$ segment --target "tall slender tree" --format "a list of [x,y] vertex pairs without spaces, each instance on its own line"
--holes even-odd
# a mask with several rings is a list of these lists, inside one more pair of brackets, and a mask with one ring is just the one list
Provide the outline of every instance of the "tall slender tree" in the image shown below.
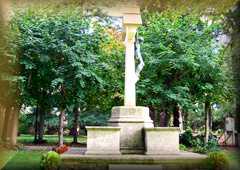
[[229,12],[226,17],[227,21],[227,26],[228,30],[227,30],[229,34],[231,39],[230,44],[231,52],[230,52],[232,60],[232,66],[234,79],[235,87],[235,107],[236,125],[239,134],[240,132],[240,124],[239,126],[240,118],[240,1],[238,1],[235,5]]

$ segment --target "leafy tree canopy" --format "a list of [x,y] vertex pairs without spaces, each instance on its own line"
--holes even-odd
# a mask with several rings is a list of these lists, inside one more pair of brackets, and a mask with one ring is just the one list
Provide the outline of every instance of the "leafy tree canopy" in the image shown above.
[[[115,39],[114,35],[109,31],[103,28],[102,24],[93,17],[87,17],[82,15],[81,10],[77,9],[71,10],[67,9],[59,12],[52,12],[27,10],[16,15],[12,22],[12,28],[16,35],[12,44],[16,44],[14,50],[21,67],[20,75],[19,79],[20,83],[21,99],[24,104],[29,105],[39,105],[48,108],[56,107],[63,108],[72,108],[76,104],[83,108],[95,105],[102,99],[101,94],[109,97],[108,101],[104,100],[107,104],[111,103],[111,97],[114,97],[114,93],[121,91],[117,81],[123,76],[116,70],[116,66],[121,69],[122,63],[117,61],[123,59],[123,48],[119,41]],[[108,72],[114,74],[105,74]]]
[[138,85],[138,91],[139,101],[141,104],[150,106],[164,110],[171,110],[175,105],[179,105],[185,110],[191,110],[195,108],[195,104],[204,101],[208,98],[213,102],[219,102],[221,97],[227,97],[228,93],[227,82],[226,69],[224,69],[224,58],[222,54],[223,49],[220,43],[218,43],[217,38],[222,29],[219,20],[209,20],[207,22],[197,16],[179,14],[166,11],[162,13],[148,13],[144,15],[144,24],[140,29],[140,35],[144,37],[144,43],[142,46],[142,52],[146,66],[145,66],[141,80]]

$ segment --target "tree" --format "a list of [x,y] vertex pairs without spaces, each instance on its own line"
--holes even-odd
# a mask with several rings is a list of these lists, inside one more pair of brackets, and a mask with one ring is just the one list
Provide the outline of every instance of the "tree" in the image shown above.
[[0,141],[2,141],[8,145],[15,145],[16,143],[17,130],[18,118],[18,113],[20,109],[18,97],[18,90],[16,82],[17,82],[18,70],[18,64],[15,63],[16,58],[10,54],[11,48],[9,48],[9,43],[10,41],[8,37],[11,35],[7,36],[8,32],[8,21],[9,17],[8,13],[9,7],[9,3],[1,1],[0,2],[0,56],[1,60],[0,61],[0,69],[1,67],[0,76],[0,93],[2,94],[0,98],[0,113],[1,117],[0,126]]
[[240,131],[240,125],[239,127],[240,117],[240,30],[239,26],[240,22],[240,1],[238,1],[235,5],[229,12],[226,17],[227,25],[227,31],[231,39],[230,44],[230,53],[232,61],[232,67],[234,82],[235,88],[234,93],[235,91],[235,108],[236,124],[238,132]]
[[36,115],[35,131],[38,135],[38,138],[35,138],[35,142],[42,142],[43,138],[44,116],[50,109],[52,101],[50,96],[53,90],[50,85],[54,75],[53,68],[53,63],[49,62],[48,54],[48,50],[46,48],[49,44],[49,37],[41,37],[44,33],[45,29],[44,25],[41,25],[44,19],[37,15],[33,16],[31,11],[29,11],[25,14],[18,14],[12,21],[12,30],[16,33],[16,37],[13,43],[14,51],[20,64],[20,71],[19,80],[21,95],[21,103],[27,106],[36,106],[35,116]]
[[[112,79],[111,74],[105,75],[106,71],[118,70],[114,66],[114,62],[109,62],[114,60],[122,53],[115,50],[107,51],[106,44],[110,44],[114,45],[113,37],[104,28],[98,21],[93,22],[91,15],[87,17],[82,15],[80,9],[70,10],[65,10],[56,13],[46,12],[42,13],[38,11],[34,11],[30,10],[19,14],[13,21],[13,28],[17,34],[16,44],[16,53],[19,57],[20,64],[22,68],[21,73],[21,100],[25,105],[36,106],[36,115],[40,116],[40,122],[35,124],[36,129],[43,129],[44,121],[44,113],[49,113],[53,107],[57,107],[60,111],[59,120],[59,144],[63,145],[63,123],[64,117],[69,112],[74,114],[74,141],[77,142],[79,111],[87,108],[93,110],[97,107],[100,107],[95,105],[104,99],[102,110],[109,108],[108,103],[112,103],[111,98],[107,100],[100,96],[115,96],[111,93],[115,91],[117,84],[109,83],[116,80]],[[113,73],[114,76],[119,77],[123,75]],[[111,89],[110,93],[105,89]],[[42,135],[43,131],[39,132],[35,131]]]
[[[138,86],[138,90],[139,102],[152,108],[157,112],[165,113],[165,121],[169,121],[170,113],[174,113],[174,126],[179,126],[178,118],[181,110],[184,112],[193,112],[196,108],[196,104],[206,103],[206,111],[210,109],[211,104],[221,101],[220,98],[223,98],[227,96],[228,89],[226,84],[228,83],[226,73],[223,68],[224,66],[224,58],[221,53],[222,47],[217,41],[217,34],[222,31],[218,19],[210,25],[199,16],[197,16],[167,11],[160,14],[158,13],[146,14],[144,17],[144,25],[140,29],[140,35],[143,36],[145,40],[142,46],[142,51],[145,62],[145,67]],[[208,116],[212,112],[207,112]],[[208,19],[215,21],[210,18]]]

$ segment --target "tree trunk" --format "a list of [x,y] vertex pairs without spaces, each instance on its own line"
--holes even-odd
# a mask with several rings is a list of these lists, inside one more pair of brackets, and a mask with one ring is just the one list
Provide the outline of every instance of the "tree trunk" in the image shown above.
[[76,106],[75,107],[73,111],[74,113],[73,131],[73,143],[77,144],[78,143],[78,139],[79,131],[78,133],[79,127],[79,122],[78,121],[80,113],[80,107]]
[[4,129],[3,128],[3,133],[2,137],[3,141],[4,142],[8,143],[9,141],[9,133],[8,135],[9,129],[9,124],[11,124],[11,107],[7,107],[5,113],[5,118],[3,127]]
[[7,145],[12,145],[10,146],[16,145],[17,141],[18,122],[18,112],[15,107],[7,107],[5,114],[4,124],[3,128],[4,126],[2,137],[3,142]]
[[149,114],[152,121],[153,119],[154,127],[158,126],[158,121],[156,112],[153,106],[149,106]]
[[166,111],[162,111],[160,112],[159,121],[159,127],[166,127],[168,123],[167,116],[167,115]]
[[44,127],[45,113],[45,111],[44,110],[40,108],[39,111],[40,115],[39,113],[39,122],[38,137],[38,141],[41,143],[43,143]]
[[210,123],[210,119],[211,107],[210,103],[207,99],[205,102],[205,144],[207,144],[209,140],[210,126],[209,128]]
[[213,117],[211,108],[210,106],[209,113],[209,128],[210,134],[212,132],[213,124]]
[[5,107],[1,105],[0,108],[0,143],[3,139],[4,127],[4,123],[6,112],[6,108]]
[[179,121],[180,115],[180,109],[178,105],[177,104],[174,106],[173,113],[173,123],[174,127],[179,127],[180,123]]
[[10,140],[9,141],[10,145],[15,146],[17,143],[18,126],[19,111],[18,109],[13,107],[11,111],[12,111],[11,123],[9,135]]
[[58,132],[59,139],[58,144],[59,142],[59,146],[63,146],[63,141],[64,143],[63,139],[64,141],[63,137],[64,129],[64,110],[62,110],[60,111],[59,120],[59,134]]
[[180,133],[184,132],[183,131],[183,125],[184,127],[183,122],[183,115],[181,110],[179,110],[179,123]]
[[13,125],[14,121],[13,123],[14,117],[14,109],[13,105],[10,109],[8,114],[9,114],[7,126],[6,130],[7,134],[6,136],[7,136],[6,142],[8,143],[6,144],[11,144],[12,131],[13,129],[11,128],[15,125]]
[[183,116],[182,114],[183,120],[183,129],[186,129],[189,125],[189,113],[188,112],[184,112]]
[[38,120],[39,110],[39,106],[37,106],[35,110],[35,128],[34,135],[34,139],[33,143],[38,143]]

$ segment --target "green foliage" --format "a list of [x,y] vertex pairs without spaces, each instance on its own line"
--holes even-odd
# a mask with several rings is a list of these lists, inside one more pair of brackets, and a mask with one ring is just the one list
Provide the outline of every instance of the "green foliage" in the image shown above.
[[198,153],[204,154],[208,152],[207,151],[206,147],[202,146],[198,145],[200,146],[197,146],[193,148],[193,152]]
[[208,158],[207,158],[206,162],[209,168],[209,169],[214,170],[228,170],[229,168],[229,163],[230,165],[228,157],[224,152],[212,152],[208,154]]
[[60,167],[61,161],[60,155],[57,153],[53,151],[48,152],[47,154],[43,154],[40,164],[41,167],[45,170],[56,170]]
[[203,14],[214,13],[214,14],[219,13],[221,14],[226,12],[238,1],[236,0],[222,0],[220,5],[217,0],[203,0],[199,1],[191,0],[186,1],[182,0],[170,0],[166,1],[162,0],[144,0],[142,5],[145,10],[152,11],[158,11],[169,10],[185,12],[194,13],[199,13]]
[[84,125],[100,126],[107,125],[107,122],[109,118],[109,115],[108,115],[101,113],[84,113],[86,114],[82,114],[80,117],[80,122]]
[[171,113],[174,107],[178,104],[184,112],[196,112],[198,105],[208,99],[213,103],[218,103],[229,98],[229,89],[228,78],[224,66],[224,58],[222,54],[223,47],[218,43],[217,38],[218,35],[222,30],[219,18],[211,18],[212,23],[210,24],[198,16],[178,14],[166,11],[162,13],[146,13],[143,18],[144,24],[140,29],[140,35],[144,37],[144,43],[142,46],[142,51],[145,63],[145,66],[137,89],[138,95],[138,102],[142,105],[146,105]]
[[[234,102],[235,104],[234,109],[234,113],[236,118],[236,122],[239,122],[240,120],[240,62],[239,64],[240,58],[240,42],[239,44],[240,38],[240,29],[239,25],[240,17],[240,1],[238,1],[232,9],[227,15],[226,18],[226,29],[228,33],[228,34],[231,38],[231,45],[229,46],[231,59],[231,67],[233,72],[234,92]],[[240,125],[238,124],[236,124],[236,128],[240,133]]]
[[[16,12],[16,16],[11,20],[12,42],[12,54],[16,56],[16,63],[19,63],[21,68],[19,72],[18,82],[20,94],[20,105],[35,107],[39,115],[44,114],[46,121],[39,121],[39,127],[43,127],[41,123],[45,123],[47,131],[47,133],[54,134],[59,127],[58,117],[47,114],[52,112],[53,108],[65,113],[71,118],[74,108],[80,108],[80,114],[97,113],[80,119],[81,125],[102,125],[107,123],[106,119],[112,107],[122,101],[121,97],[122,89],[122,85],[119,80],[123,78],[123,62],[120,61],[124,59],[123,46],[117,38],[117,31],[110,27],[106,29],[106,24],[110,22],[106,19],[99,19],[95,16],[83,16],[80,8],[70,8],[54,11],[47,9],[30,9],[29,10]],[[72,119],[69,119],[68,129],[73,129]],[[26,132],[28,125],[21,131]],[[38,132],[40,137],[41,128]]]
[[188,128],[182,135],[181,133],[180,140],[180,144],[185,146],[187,147],[191,147],[193,150],[193,152],[200,153],[207,153],[220,150],[219,148],[217,139],[212,135],[211,135],[208,143],[206,145],[204,141],[204,136],[202,135],[193,136],[193,134],[192,130]]
[[187,129],[185,132],[180,135],[180,143],[188,147],[191,147],[192,145],[193,138],[192,131],[191,129]]
[[19,86],[21,97],[21,102],[28,106],[39,106],[43,113],[50,112],[53,107],[60,109],[65,109],[71,113],[76,105],[83,110],[89,111],[89,109],[96,111],[109,112],[112,106],[119,102],[119,97],[122,92],[122,84],[120,80],[123,76],[123,62],[120,61],[124,59],[123,46],[114,34],[114,28],[112,33],[105,29],[101,21],[96,21],[96,17],[90,16],[83,16],[80,9],[73,8],[59,11],[28,9],[30,10],[17,12],[11,23],[12,33],[13,38],[12,43],[12,53],[17,56],[17,61],[21,67],[19,79]]
[[197,137],[195,138],[191,141],[193,149],[193,152],[200,153],[207,153],[211,152],[218,151],[220,150],[217,139],[211,138],[206,145],[204,142],[204,137]]
[[218,143],[218,140],[216,138],[212,138],[208,141],[207,146],[208,151],[210,151],[211,152],[220,150]]
[[81,102],[81,101],[85,96],[84,92],[87,92],[86,85],[87,83],[100,82],[101,80],[90,67],[90,66],[96,62],[98,45],[100,40],[95,32],[90,33],[90,20],[81,16],[76,10],[70,14],[60,13],[52,15],[37,14],[36,12],[28,11],[28,13],[18,14],[21,16],[16,17],[13,23],[18,32],[17,47],[16,51],[22,68],[21,74],[22,80],[21,92],[24,99],[24,103],[29,103],[29,99],[33,98],[41,107],[46,107],[50,105],[54,105],[60,107],[70,100]]
[[[110,115],[108,114],[97,111],[93,112],[94,111],[90,112],[86,111],[81,113],[78,119],[78,121],[80,124],[81,128],[84,128],[84,126],[102,126],[106,125]],[[29,114],[21,113],[19,117],[19,133],[22,134],[28,134],[33,127],[35,118],[34,114]],[[51,114],[49,114],[45,116],[44,127],[44,132],[49,135],[52,134],[56,134],[58,130],[59,124],[59,120],[58,116]],[[73,115],[70,111],[68,114],[67,112],[67,124],[65,130],[70,129],[73,127],[73,123],[74,119]],[[30,143],[32,142],[30,138]]]
[[[60,110],[65,109],[69,116],[72,112],[74,107],[80,107],[82,116],[79,121],[83,124],[104,125],[112,107],[116,105],[121,105],[123,100],[124,48],[118,33],[115,29],[107,27],[91,16],[83,16],[79,9],[52,12],[30,10],[18,13],[11,23],[14,36],[12,50],[21,66],[20,74],[18,78],[22,104],[33,106],[39,106],[44,112],[49,113],[54,106]],[[137,86],[138,105],[144,105],[154,108],[157,112],[164,111],[169,115],[177,105],[182,111],[193,115],[191,120],[202,123],[201,116],[203,110],[202,103],[209,99],[213,103],[219,103],[229,99],[229,81],[226,72],[224,58],[221,45],[217,42],[217,36],[222,30],[219,18],[210,17],[211,23],[198,16],[178,14],[167,11],[162,13],[145,13],[143,17],[144,25],[138,30],[145,40],[142,49],[145,65],[141,78]],[[50,118],[47,125],[57,125],[57,118]],[[186,135],[185,146],[191,145],[187,141],[192,141]]]
[[183,151],[187,151],[188,150],[186,146],[182,144],[180,144],[179,147],[179,149]]
[[33,115],[31,114],[20,114],[19,119],[19,127],[18,132],[21,134],[28,134],[29,132],[30,127],[33,127]]

